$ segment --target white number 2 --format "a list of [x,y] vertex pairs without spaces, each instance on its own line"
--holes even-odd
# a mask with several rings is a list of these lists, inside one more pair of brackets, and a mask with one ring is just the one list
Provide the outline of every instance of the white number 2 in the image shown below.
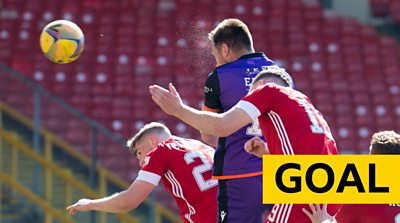
[[212,169],[212,165],[208,160],[204,154],[198,151],[190,151],[192,152],[187,152],[184,156],[185,161],[188,165],[192,163],[193,163],[195,158],[200,158],[201,162],[203,163],[193,168],[192,174],[197,183],[200,190],[203,191],[207,190],[217,185],[219,181],[210,179],[209,180],[205,180],[202,174],[205,172],[209,171]]

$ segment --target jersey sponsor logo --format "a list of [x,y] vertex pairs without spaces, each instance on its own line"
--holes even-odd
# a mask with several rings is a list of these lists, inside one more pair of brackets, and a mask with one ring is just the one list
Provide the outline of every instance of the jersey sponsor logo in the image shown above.
[[252,83],[254,78],[249,77],[245,77],[244,80],[246,88],[247,86],[249,89]]
[[223,222],[227,213],[223,210],[221,211],[220,212],[221,222]]
[[273,70],[285,70],[285,69],[278,67],[280,66],[274,65],[270,65],[268,66],[264,66],[252,68],[247,68],[245,73],[247,74],[245,75],[255,75],[262,71]]
[[398,204],[400,201],[400,173],[393,170],[397,167],[400,160],[400,156],[393,155],[291,155],[265,155],[263,158],[263,203],[267,204],[274,203],[290,203],[294,204],[315,203],[334,203],[349,204],[353,203],[362,204],[388,204],[393,203]]
[[283,69],[285,68],[281,68],[277,65],[270,65],[268,66],[261,66],[262,71],[273,70],[279,69]]
[[249,75],[254,75],[259,73],[260,72],[260,68],[256,67],[258,68],[247,68],[246,70],[246,74]]
[[205,86],[204,90],[206,94],[207,93],[213,92],[213,89],[210,87]]

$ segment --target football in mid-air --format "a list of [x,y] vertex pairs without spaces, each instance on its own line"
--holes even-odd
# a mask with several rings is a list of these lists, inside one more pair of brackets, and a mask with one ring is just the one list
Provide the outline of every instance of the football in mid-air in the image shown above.
[[75,60],[80,56],[84,49],[84,35],[81,29],[74,23],[70,21],[64,20],[58,20],[52,22],[45,26],[41,33],[40,39],[40,43],[41,49],[44,54],[47,58],[53,62],[60,64],[66,64],[71,62]]

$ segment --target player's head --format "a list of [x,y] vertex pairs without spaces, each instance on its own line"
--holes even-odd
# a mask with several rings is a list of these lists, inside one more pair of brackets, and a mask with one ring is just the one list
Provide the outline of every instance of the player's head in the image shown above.
[[393,131],[382,131],[374,134],[373,134],[370,147],[370,154],[400,154],[400,135]]
[[143,165],[144,159],[147,154],[152,150],[160,143],[166,141],[171,135],[170,130],[164,125],[160,123],[156,122],[152,122],[147,124],[142,128],[130,139],[127,142],[128,149],[138,158],[141,166]]
[[242,55],[254,52],[252,36],[246,24],[238,19],[229,18],[224,20],[215,27],[208,35],[208,37],[212,45],[212,52],[216,60],[218,66],[231,62],[235,60]]
[[281,86],[294,88],[293,87],[293,82],[290,76],[285,70],[286,69],[278,68],[272,68],[274,69],[270,69],[262,71],[254,78],[251,86],[250,90],[253,90],[258,87],[266,84],[267,83],[274,83]]

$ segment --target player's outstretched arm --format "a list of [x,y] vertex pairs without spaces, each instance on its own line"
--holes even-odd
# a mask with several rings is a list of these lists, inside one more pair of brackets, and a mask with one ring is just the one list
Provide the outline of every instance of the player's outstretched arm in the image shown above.
[[247,152],[261,158],[263,156],[261,155],[269,154],[268,147],[267,149],[267,144],[260,138],[257,136],[254,137],[246,142],[244,146],[246,152]]
[[137,208],[148,196],[154,189],[156,185],[140,180],[135,180],[127,190],[115,194],[104,198],[98,199],[81,199],[77,202],[67,208],[70,214],[74,214],[80,211],[84,212],[93,210],[113,213],[117,213],[124,212]]
[[310,212],[304,208],[302,210],[310,219],[312,222],[313,223],[337,223],[336,219],[327,212],[327,204],[323,204],[322,207],[318,204],[309,204],[309,206],[311,210],[311,212]]
[[252,122],[251,118],[246,112],[241,109],[234,107],[230,110],[222,114],[219,114],[206,111],[200,111],[183,104],[179,95],[174,86],[170,83],[169,87],[169,91],[159,86],[155,85],[150,86],[149,88],[152,98],[157,105],[168,114],[176,117],[202,132],[206,134],[222,137],[227,136],[244,126]]
[[215,148],[216,146],[217,148],[218,142],[218,137],[213,135],[206,134],[202,132],[200,132],[201,134],[202,141],[211,146]]

